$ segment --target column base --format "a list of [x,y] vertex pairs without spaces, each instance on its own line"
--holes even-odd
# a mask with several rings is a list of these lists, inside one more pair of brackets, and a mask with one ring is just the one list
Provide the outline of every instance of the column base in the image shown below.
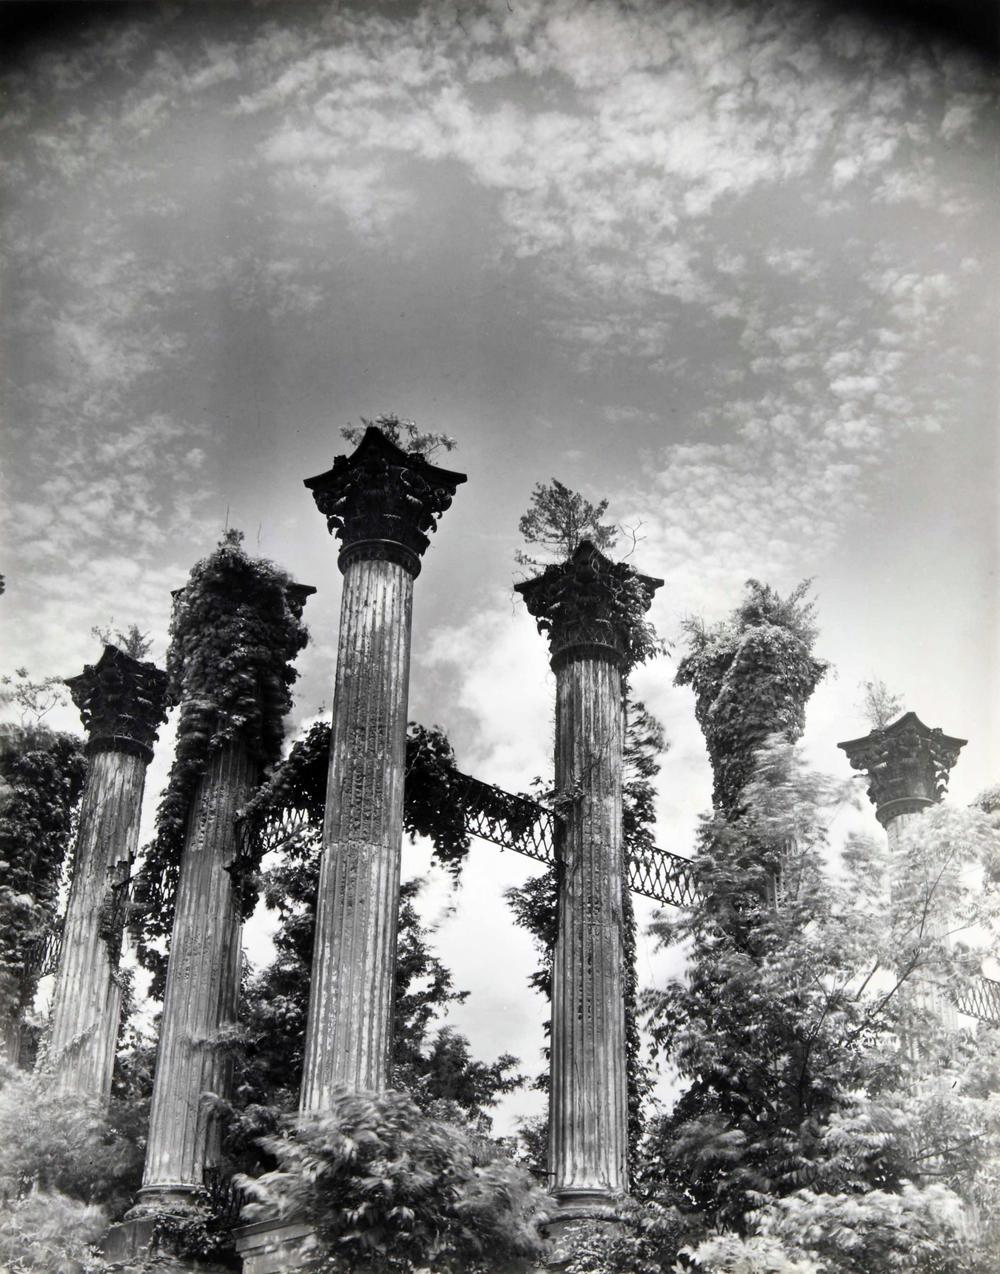
[[140,1191],[138,1201],[122,1221],[111,1226],[101,1242],[102,1254],[114,1270],[124,1274],[152,1269],[158,1274],[232,1274],[235,1265],[226,1262],[226,1254],[206,1257],[185,1254],[183,1234],[171,1234],[170,1219],[182,1224],[186,1220],[195,1220],[202,1211],[193,1200],[198,1188],[182,1186],[165,1190],[155,1189],[146,1192]]
[[606,1191],[576,1190],[561,1190],[554,1195],[554,1207],[542,1230],[548,1245],[548,1252],[543,1262],[537,1269],[537,1274],[550,1274],[565,1269],[572,1258],[575,1249],[580,1242],[593,1236],[613,1231],[621,1222],[621,1206],[625,1201],[624,1197]]
[[286,1274],[286,1272],[315,1269],[319,1262],[314,1229],[309,1223],[295,1218],[263,1220],[241,1227],[234,1232],[235,1248],[242,1261],[242,1274]]

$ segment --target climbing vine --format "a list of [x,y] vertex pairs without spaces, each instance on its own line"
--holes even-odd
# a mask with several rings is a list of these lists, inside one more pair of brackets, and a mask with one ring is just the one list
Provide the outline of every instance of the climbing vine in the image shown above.
[[211,758],[228,742],[239,738],[262,766],[273,764],[280,756],[284,717],[291,705],[290,689],[297,676],[290,662],[307,642],[307,631],[301,619],[306,592],[270,561],[250,558],[241,548],[242,532],[228,530],[214,553],[196,564],[185,587],[175,599],[167,661],[169,702],[180,705],[175,758],[158,810],[155,838],[145,851],[138,893],[149,908],[138,947],[139,959],[154,972],[153,996],[163,994],[166,958],[154,943],[169,937],[187,819],[195,790]]
[[35,995],[41,959],[47,939],[55,932],[57,902],[61,871],[73,831],[73,812],[83,789],[87,766],[79,739],[41,727],[5,726],[0,737],[0,773],[4,782],[0,800],[0,1022],[15,1040],[20,1022]]
[[816,636],[813,604],[805,600],[810,581],[804,581],[786,598],[755,580],[748,580],[744,598],[731,617],[709,627],[696,618],[685,621],[689,650],[678,666],[674,683],[692,688],[696,696],[695,711],[706,741],[714,776],[714,804],[727,817],[738,811],[742,791],[754,772],[756,751],[771,733],[779,733],[794,742],[804,730],[806,703],[829,666],[810,651]]
[[[403,819],[404,831],[412,837],[420,835],[430,839],[433,856],[457,879],[471,842],[465,827],[464,775],[458,770],[450,743],[440,727],[428,728],[411,721],[407,729]],[[323,825],[331,735],[330,722],[316,724],[292,746],[287,758],[275,768],[241,812],[241,818],[252,830],[293,810],[304,811],[313,827]],[[248,855],[240,870],[252,873],[258,870],[263,844],[251,834]]]

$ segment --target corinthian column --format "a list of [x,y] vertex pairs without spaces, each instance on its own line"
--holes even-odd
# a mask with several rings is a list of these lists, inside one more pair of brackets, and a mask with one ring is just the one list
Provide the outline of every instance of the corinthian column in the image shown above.
[[[929,728],[911,711],[894,722],[861,738],[839,743],[853,768],[865,774],[869,781],[868,795],[875,808],[876,817],[885,829],[891,854],[898,854],[903,829],[920,816],[926,808],[940,801],[946,791],[949,775],[967,741],[944,735],[940,728]],[[917,1001],[934,1010],[947,1025],[957,1022],[954,1006],[933,987],[921,986],[919,980],[916,984]],[[917,1041],[908,1041],[908,1047],[917,1048]]]
[[902,829],[926,808],[940,801],[946,791],[949,774],[967,741],[944,735],[940,728],[931,729],[923,724],[914,712],[908,712],[896,721],[861,738],[839,743],[853,768],[865,774],[869,781],[868,795],[875,808],[876,817],[886,830],[890,847],[895,850]]
[[259,784],[260,765],[250,757],[246,743],[238,738],[223,745],[212,757],[196,788],[188,818],[176,900],[140,1205],[183,1200],[204,1187],[205,1170],[220,1161],[220,1130],[205,1094],[229,1095],[232,1053],[220,1044],[220,1036],[235,1028],[241,961],[241,915],[230,867],[237,855],[235,817]]
[[[561,1204],[605,1205],[627,1192],[627,1094],[624,1007],[622,788],[623,714],[622,679],[630,647],[629,617],[637,603],[646,610],[659,583],[607,558],[585,540],[567,563],[548,567],[541,576],[516,586],[540,630],[548,633],[556,687],[555,783],[558,791],[571,798],[555,835],[558,882],[558,928],[553,967],[549,1157],[550,1187]],[[632,610],[622,606],[623,589],[631,589]]]
[[343,546],[337,563],[344,576],[333,712],[333,723],[301,1101],[303,1112],[327,1109],[336,1085],[355,1090],[383,1090],[388,1084],[395,973],[413,582],[439,515],[446,510],[465,475],[431,466],[421,455],[405,453],[375,427],[369,427],[353,455],[337,457],[331,470],[305,482]]
[[55,986],[45,1061],[59,1091],[74,1091],[105,1102],[109,1096],[121,1005],[118,967],[128,907],[128,880],[137,845],[145,777],[158,729],[165,717],[166,673],[107,644],[99,661],[66,682],[88,732],[89,770],[81,804],[69,896]]

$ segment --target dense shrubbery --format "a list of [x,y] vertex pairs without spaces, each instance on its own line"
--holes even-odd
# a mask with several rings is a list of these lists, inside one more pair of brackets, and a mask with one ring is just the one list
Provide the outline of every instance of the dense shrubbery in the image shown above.
[[542,1256],[536,1227],[546,1200],[527,1174],[490,1141],[469,1128],[427,1117],[409,1095],[390,1092],[381,1095],[341,1093],[327,1114],[298,1117],[282,1136],[267,1137],[264,1144],[280,1165],[277,1170],[244,1183],[256,1201],[248,1215],[300,1214],[314,1224],[325,1258],[323,1270],[361,1270],[379,1274],[405,1274],[427,1267],[439,1274],[485,1274],[525,1268]]
[[73,812],[82,791],[87,769],[81,742],[73,736],[52,732],[44,727],[4,725],[0,739],[0,771],[5,786],[0,801],[0,1027],[6,1035],[8,1044],[16,1053],[20,1025],[34,998],[44,945],[56,928],[56,907],[62,869],[73,831]]

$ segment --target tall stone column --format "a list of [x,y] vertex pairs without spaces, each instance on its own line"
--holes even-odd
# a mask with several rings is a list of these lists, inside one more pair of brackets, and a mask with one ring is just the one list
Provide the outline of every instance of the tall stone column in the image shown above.
[[371,426],[351,457],[338,457],[329,471],[305,482],[343,545],[337,562],[344,576],[333,712],[333,724],[301,1101],[303,1112],[327,1109],[336,1085],[358,1091],[384,1089],[388,1083],[394,991],[413,582],[438,516],[446,510],[465,475],[432,466],[421,456],[405,452]]
[[128,881],[137,846],[145,778],[158,728],[165,716],[167,674],[150,663],[140,661],[109,644],[96,664],[66,681],[88,732],[89,771],[81,803],[70,890],[58,964],[45,1059],[57,1088],[106,1101],[110,1093],[122,993],[118,970],[124,927],[128,917]]
[[634,597],[647,609],[661,581],[638,575],[625,564],[613,563],[585,540],[567,563],[547,568],[541,576],[516,586],[541,630],[548,633],[556,687],[555,781],[558,790],[569,798],[563,823],[557,825],[558,931],[554,955],[551,1051],[549,1174],[552,1190],[560,1204],[586,1208],[609,1204],[627,1192],[627,1110],[622,903],[624,869],[622,831],[623,673],[628,670],[629,611],[621,605],[623,586],[632,581]]
[[[837,744],[845,752],[852,768],[865,774],[869,780],[868,795],[875,808],[876,817],[885,829],[890,849],[897,852],[904,828],[918,818],[926,808],[940,801],[946,791],[949,775],[967,741],[944,735],[940,728],[930,729],[911,711],[894,722],[863,737]],[[934,990],[929,990],[926,1001],[947,1020],[955,1020],[955,1009]]]
[[242,927],[239,902],[229,868],[237,854],[235,816],[257,788],[261,770],[240,738],[227,742],[212,756],[196,790],[189,813],[176,900],[151,1110],[140,1206],[182,1202],[204,1186],[205,1168],[217,1166],[220,1158],[219,1123],[205,1100],[205,1093],[228,1095],[232,1065],[230,1051],[219,1047],[219,1036],[236,1027],[240,972]]
[[[177,759],[171,778],[186,805],[179,861],[143,1180],[136,1205],[106,1236],[103,1253],[117,1264],[171,1253],[168,1217],[186,1217],[201,1210],[200,1194],[221,1162],[221,1126],[211,1098],[231,1097],[231,1036],[236,1026],[241,967],[243,894],[236,816],[257,788],[265,759],[277,759],[293,673],[288,664],[307,639],[300,621],[306,597],[316,590],[294,583],[273,565],[245,557],[235,533],[228,533],[215,553],[195,566],[189,586],[176,592],[170,656],[171,692],[181,701]],[[164,1268],[207,1270],[211,1266],[197,1262]],[[201,770],[185,778],[194,755]],[[207,740],[200,755],[193,740]]]

